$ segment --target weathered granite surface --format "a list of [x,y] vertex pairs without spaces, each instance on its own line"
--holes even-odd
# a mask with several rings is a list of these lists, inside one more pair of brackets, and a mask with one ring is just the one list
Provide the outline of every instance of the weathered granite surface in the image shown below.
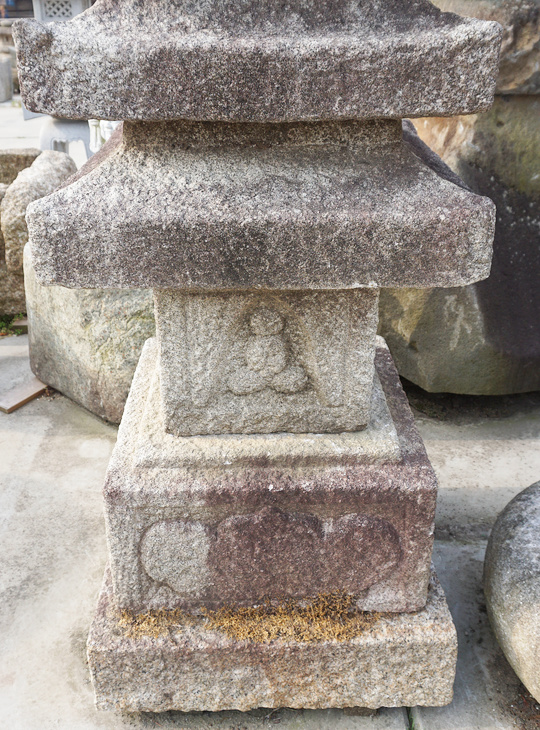
[[28,232],[25,216],[29,203],[52,193],[58,186],[75,172],[77,168],[74,161],[66,153],[48,150],[41,153],[30,166],[22,170],[12,184],[8,187],[0,206],[0,224],[4,241],[6,266],[8,271],[22,275],[23,269],[23,249],[28,240]]
[[492,198],[497,206],[497,213],[492,270],[488,279],[467,287],[453,288],[382,290],[380,300],[380,331],[387,341],[400,374],[429,391],[492,395],[540,390],[540,341],[537,334],[540,329],[540,188],[540,97],[496,97],[493,108],[486,114],[468,117],[416,120],[419,134],[475,192]]
[[295,434],[211,436],[179,438],[165,433],[158,395],[159,373],[156,369],[157,348],[154,340],[146,344],[132,386],[105,483],[106,521],[115,595],[119,607],[136,610],[180,606],[190,609],[227,603],[250,605],[265,597],[312,596],[321,591],[344,590],[355,595],[361,610],[415,611],[425,605],[431,555],[436,494],[436,481],[386,347],[377,348],[377,370],[385,396],[376,381],[373,398],[374,419],[364,431],[348,434]]
[[486,553],[484,572],[484,589],[490,621],[498,641],[515,672],[536,700],[540,701],[540,481],[523,491],[511,501],[499,516],[492,531]]
[[71,290],[61,287],[42,287],[35,279],[29,247],[25,246],[24,255],[24,274],[29,325],[30,363],[33,371],[40,380],[58,390],[97,415],[114,423],[120,422],[135,369],[145,340],[154,334],[153,301],[151,292],[147,290]]
[[10,185],[16,178],[19,173],[24,169],[30,166],[41,153],[40,149],[26,148],[20,149],[0,149],[0,184]]
[[484,20],[498,21],[503,28],[503,37],[501,51],[499,74],[495,93],[502,94],[540,94],[540,0],[434,0],[434,5],[446,12],[451,12]]
[[419,613],[383,616],[361,635],[345,641],[321,641],[308,643],[278,640],[267,643],[234,640],[219,632],[206,629],[202,620],[190,625],[173,625],[166,634],[155,638],[149,635],[136,638],[127,638],[119,625],[110,580],[107,574],[88,641],[88,656],[98,709],[161,712],[172,710],[188,711],[287,707],[291,708],[429,706],[446,705],[452,700],[457,650],[456,632],[439,581],[432,573],[427,605]]
[[240,125],[200,123],[124,124],[123,146],[113,148],[97,167],[30,208],[27,216],[36,274],[41,283],[77,287],[137,287],[203,289],[343,289],[376,284],[383,286],[446,286],[470,283],[486,277],[489,271],[494,221],[494,204],[439,176],[402,137],[401,122],[380,121],[278,125]]
[[[5,260],[5,246],[0,219],[0,313],[11,315],[22,313],[26,308],[23,276],[19,269],[15,272],[8,270]],[[20,171],[30,166],[41,153],[38,149],[5,149],[0,151],[0,205],[9,187],[15,180]]]
[[172,290],[155,291],[161,386],[166,430],[177,435],[244,433],[316,433],[356,431],[368,424],[374,371],[375,338],[378,313],[378,290],[366,288],[331,292],[237,292],[189,293]]
[[60,117],[141,120],[198,119],[240,121],[283,121],[415,116],[468,113],[486,109],[491,102],[496,78],[501,31],[499,24],[444,15],[425,0],[383,0],[376,3],[329,0],[315,5],[308,0],[253,2],[249,0],[213,0],[203,3],[166,2],[151,0],[140,10],[139,0],[98,0],[91,9],[69,22],[45,25],[36,21],[16,22],[12,28],[17,48],[22,96],[27,108]]

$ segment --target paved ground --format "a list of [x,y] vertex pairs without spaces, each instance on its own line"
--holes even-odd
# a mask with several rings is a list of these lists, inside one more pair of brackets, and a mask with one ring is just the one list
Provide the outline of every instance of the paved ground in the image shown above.
[[[420,409],[418,422],[440,481],[438,535],[434,557],[459,633],[460,651],[454,703],[445,709],[382,710],[374,718],[343,711],[261,711],[250,713],[135,715],[95,712],[85,659],[85,642],[106,561],[106,550],[100,490],[105,470],[116,436],[116,430],[60,395],[42,397],[10,415],[0,413],[0,548],[3,566],[0,577],[0,726],[14,730],[84,730],[136,728],[258,728],[279,725],[285,728],[353,730],[507,730],[540,728],[540,709],[524,691],[496,645],[487,622],[481,586],[482,563],[487,533],[498,511],[513,495],[540,477],[540,398],[526,396],[478,409],[476,401],[454,405],[422,400],[412,389],[411,398]],[[0,339],[0,391],[16,381],[27,367],[25,357],[26,337]]]

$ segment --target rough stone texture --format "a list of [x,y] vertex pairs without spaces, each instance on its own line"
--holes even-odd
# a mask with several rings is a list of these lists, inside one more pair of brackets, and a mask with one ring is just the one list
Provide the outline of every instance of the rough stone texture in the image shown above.
[[116,601],[120,607],[136,610],[180,606],[189,609],[226,603],[253,604],[265,597],[304,596],[341,589],[357,595],[357,605],[364,610],[414,611],[425,605],[432,546],[436,482],[386,347],[378,347],[376,364],[385,395],[374,388],[374,422],[359,433],[330,435],[290,434],[178,438],[165,433],[160,416],[156,374],[157,345],[151,340],[145,347],[131,389],[105,485],[106,519]]
[[496,90],[500,94],[540,94],[540,0],[434,0],[434,4],[443,11],[447,11],[484,20],[495,20],[503,26],[503,35],[499,73]]
[[40,149],[27,148],[29,149],[0,149],[0,184],[10,185],[16,178],[19,173],[24,169],[30,166],[41,153]]
[[114,423],[119,423],[140,353],[145,340],[154,334],[153,301],[151,292],[144,290],[117,291],[113,290],[71,290],[60,287],[43,287],[36,282],[29,247],[25,246],[24,256],[25,282],[29,324],[31,368],[38,378],[71,398],[97,415]]
[[378,292],[372,288],[327,292],[249,292],[196,294],[167,290],[156,290],[156,313],[160,355],[160,375],[166,430],[180,436],[235,433],[318,433],[354,431],[364,428],[368,422],[374,371],[375,336],[378,312]]
[[167,11],[159,0],[147,1],[142,13],[137,0],[99,0],[91,9],[68,23],[44,24],[34,21],[16,22],[13,27],[23,99],[29,109],[61,117],[140,120],[197,119],[241,121],[282,121],[348,118],[396,117],[467,113],[486,109],[492,101],[502,29],[498,24],[444,15],[425,0],[383,0],[379,3],[332,0],[314,5],[310,0],[270,1],[257,5],[248,0],[212,0],[202,3],[167,2]]
[[411,289],[382,291],[380,299],[381,332],[387,341],[400,374],[429,391],[492,395],[540,390],[540,289],[538,285],[540,271],[540,98],[517,97],[497,97],[492,110],[486,114],[465,118],[421,120],[416,121],[420,135],[474,191],[492,198],[498,206],[492,269],[489,279],[463,288],[420,290]]
[[171,710],[187,711],[291,707],[296,708],[408,706],[415,705],[441,706],[451,702],[457,652],[456,632],[438,579],[432,574],[427,606],[418,613],[383,617],[363,634],[351,640],[306,643],[278,640],[268,643],[231,640],[221,633],[207,630],[202,623],[171,628],[167,636],[126,638],[118,624],[110,580],[107,574],[88,642],[88,655],[98,708],[159,712]]
[[[5,261],[5,245],[0,223],[0,314],[17,314],[25,311],[25,304],[24,281],[21,273],[8,271]],[[0,151],[0,206],[10,184],[13,183],[20,171],[31,165],[40,153],[37,149],[8,149]]]
[[[133,409],[139,416],[131,421],[134,430],[132,439],[128,441],[130,458],[133,467],[166,468],[188,467],[218,468],[224,465],[247,466],[254,463],[278,468],[351,464],[360,460],[364,463],[375,463],[381,461],[396,461],[400,459],[400,445],[378,377],[374,378],[371,396],[371,418],[366,428],[358,432],[334,434],[262,434],[246,438],[235,434],[212,437],[178,437],[166,432],[162,400],[160,396],[160,376],[158,370],[153,364],[154,354],[147,355],[138,369],[146,373],[138,378],[137,392],[132,395]],[[153,341],[148,347],[154,352],[156,345]]]
[[66,153],[47,150],[43,152],[28,168],[22,170],[6,192],[0,206],[0,223],[5,245],[5,260],[8,271],[22,275],[23,269],[23,249],[28,240],[28,231],[25,218],[27,207],[31,202],[50,194],[65,180],[76,171],[76,164]]
[[498,641],[511,665],[523,683],[535,698],[540,701],[540,481],[522,492],[511,501],[499,516],[492,531],[486,553],[484,572],[484,588],[490,621]]
[[0,102],[4,102],[10,100],[13,95],[13,87],[11,63],[11,59],[8,54],[0,53]]
[[4,261],[0,261],[0,314],[14,315],[26,312],[26,307],[24,285],[24,278],[20,275],[11,273],[7,269]]
[[28,223],[36,272],[41,283],[77,287],[229,288],[302,289],[340,289],[377,284],[387,286],[449,286],[473,282],[488,276],[494,223],[494,207],[490,200],[474,195],[433,171],[433,155],[425,163],[407,141],[403,142],[400,122],[380,121],[278,125],[239,125],[199,123],[125,124],[123,146],[111,148],[98,167],[28,209]]

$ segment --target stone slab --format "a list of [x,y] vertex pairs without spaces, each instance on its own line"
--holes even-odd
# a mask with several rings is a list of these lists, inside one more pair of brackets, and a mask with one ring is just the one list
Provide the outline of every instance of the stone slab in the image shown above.
[[356,288],[362,286],[449,286],[470,283],[488,276],[496,210],[490,200],[477,196],[438,173],[431,153],[425,161],[420,151],[402,139],[401,122],[379,120],[366,122],[266,125],[172,123],[123,125],[123,143],[110,146],[98,164],[53,194],[29,207],[27,219],[38,281],[75,288],[179,288],[187,290],[244,289],[308,290]]
[[33,372],[44,382],[66,395],[97,415],[113,423],[120,422],[135,369],[145,340],[155,333],[152,292],[145,290],[71,290],[60,287],[43,287],[36,282],[29,246],[25,246],[24,257],[26,304],[30,325],[30,359]]
[[371,391],[370,418],[366,427],[358,432],[323,434],[282,433],[254,435],[248,438],[233,434],[227,435],[179,437],[167,432],[160,386],[160,370],[155,366],[159,355],[156,341],[149,340],[141,358],[130,396],[130,408],[125,417],[126,422],[120,436],[129,456],[128,466],[132,468],[188,469],[192,467],[217,468],[224,466],[245,467],[254,463],[279,468],[352,464],[359,460],[365,463],[396,462],[401,459],[400,442],[378,376],[374,377]]
[[358,607],[364,610],[414,611],[425,605],[431,555],[436,494],[436,481],[386,347],[377,348],[376,366],[385,396],[375,387],[373,425],[355,434],[307,435],[295,434],[188,437],[167,436],[160,422],[155,374],[156,348],[152,340],[145,346],[132,386],[105,482],[106,521],[116,599],[120,607],[138,610],[181,606],[189,610],[228,603],[254,604],[266,597],[305,597],[340,589],[356,595]]
[[26,381],[5,392],[0,393],[0,411],[7,413],[11,413],[45,392],[47,386],[35,377],[31,377]]
[[363,633],[346,641],[293,642],[278,639],[267,643],[233,639],[220,632],[208,630],[202,620],[190,625],[173,625],[166,635],[155,638],[150,635],[127,638],[119,625],[110,578],[107,574],[88,641],[88,655],[98,708],[159,712],[174,710],[190,711],[247,710],[258,707],[279,708],[369,707],[374,708],[419,705],[441,706],[451,702],[457,652],[456,632],[440,584],[433,573],[431,580],[428,603],[424,609],[414,614],[400,614],[382,617]]
[[233,292],[193,293],[171,290],[155,291],[157,333],[159,346],[160,382],[166,431],[181,436],[205,434],[278,433],[282,432],[306,434],[355,432],[364,428],[369,421],[374,370],[375,341],[378,313],[378,290],[366,288],[343,291],[289,292]]
[[491,534],[486,553],[484,573],[484,588],[490,621],[497,639],[513,669],[536,700],[540,703],[540,669],[539,665],[540,647],[540,482],[536,482],[513,499],[498,517]]
[[[486,611],[485,597],[482,588],[482,571],[486,544],[485,540],[471,539],[470,535],[463,541],[452,539],[435,542],[433,558],[436,570],[446,595],[449,607],[458,635],[458,654],[456,678],[452,703],[444,707],[414,707],[410,709],[411,724],[415,730],[537,730],[540,707],[527,692],[506,660],[492,632]],[[458,530],[460,525],[455,523]]]
[[146,3],[142,14],[136,0],[98,0],[93,8],[68,23],[44,24],[32,20],[13,24],[23,101],[29,109],[61,117],[140,120],[189,119],[244,121],[284,121],[313,119],[395,117],[468,113],[487,108],[491,102],[496,78],[501,31],[499,24],[443,15],[425,0],[412,4],[405,0],[385,0],[376,4],[331,0],[320,5],[309,0],[294,0],[285,5],[277,0],[255,5],[247,0],[213,0],[203,3],[168,3],[166,13],[158,0]]

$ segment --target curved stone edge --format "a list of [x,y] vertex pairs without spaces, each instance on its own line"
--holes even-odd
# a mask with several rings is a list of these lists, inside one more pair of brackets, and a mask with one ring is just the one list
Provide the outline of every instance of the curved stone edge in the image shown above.
[[[369,147],[363,157],[354,145],[343,150],[343,163],[338,169],[334,151],[323,144],[317,161],[299,145],[274,145],[263,153],[244,144],[236,157],[220,145],[208,164],[203,148],[179,150],[176,143],[192,125],[171,124],[160,127],[160,145],[153,140],[148,155],[155,175],[143,191],[138,174],[139,152],[125,145],[110,147],[97,168],[91,169],[48,198],[32,205],[27,216],[36,273],[40,283],[73,287],[218,289],[344,289],[377,284],[383,286],[455,286],[481,280],[489,274],[496,209],[489,199],[471,193],[456,184],[433,154],[428,153],[407,129],[404,141],[378,148]],[[189,194],[171,178],[171,167],[191,180]],[[241,194],[244,174],[252,176],[252,197]],[[307,202],[298,192],[308,179],[311,198]],[[284,163],[291,169],[287,179],[274,173]],[[366,166],[363,183],[356,168],[359,164]],[[386,187],[382,174],[397,176]],[[328,188],[331,179],[340,196]],[[399,133],[399,125],[385,124]],[[308,132],[314,125],[299,125]],[[318,203],[324,190],[325,205]]]
[[496,637],[507,658],[517,675],[536,700],[540,701],[540,480],[524,490],[511,501],[499,516],[492,531],[487,548],[484,567],[484,588],[489,618]]
[[20,171],[15,180],[7,189],[0,206],[1,229],[5,245],[5,259],[8,272],[23,275],[23,249],[28,240],[28,230],[26,220],[26,212],[29,204],[54,192],[62,183],[76,172],[75,162],[65,152],[46,150],[39,155],[30,166]]

